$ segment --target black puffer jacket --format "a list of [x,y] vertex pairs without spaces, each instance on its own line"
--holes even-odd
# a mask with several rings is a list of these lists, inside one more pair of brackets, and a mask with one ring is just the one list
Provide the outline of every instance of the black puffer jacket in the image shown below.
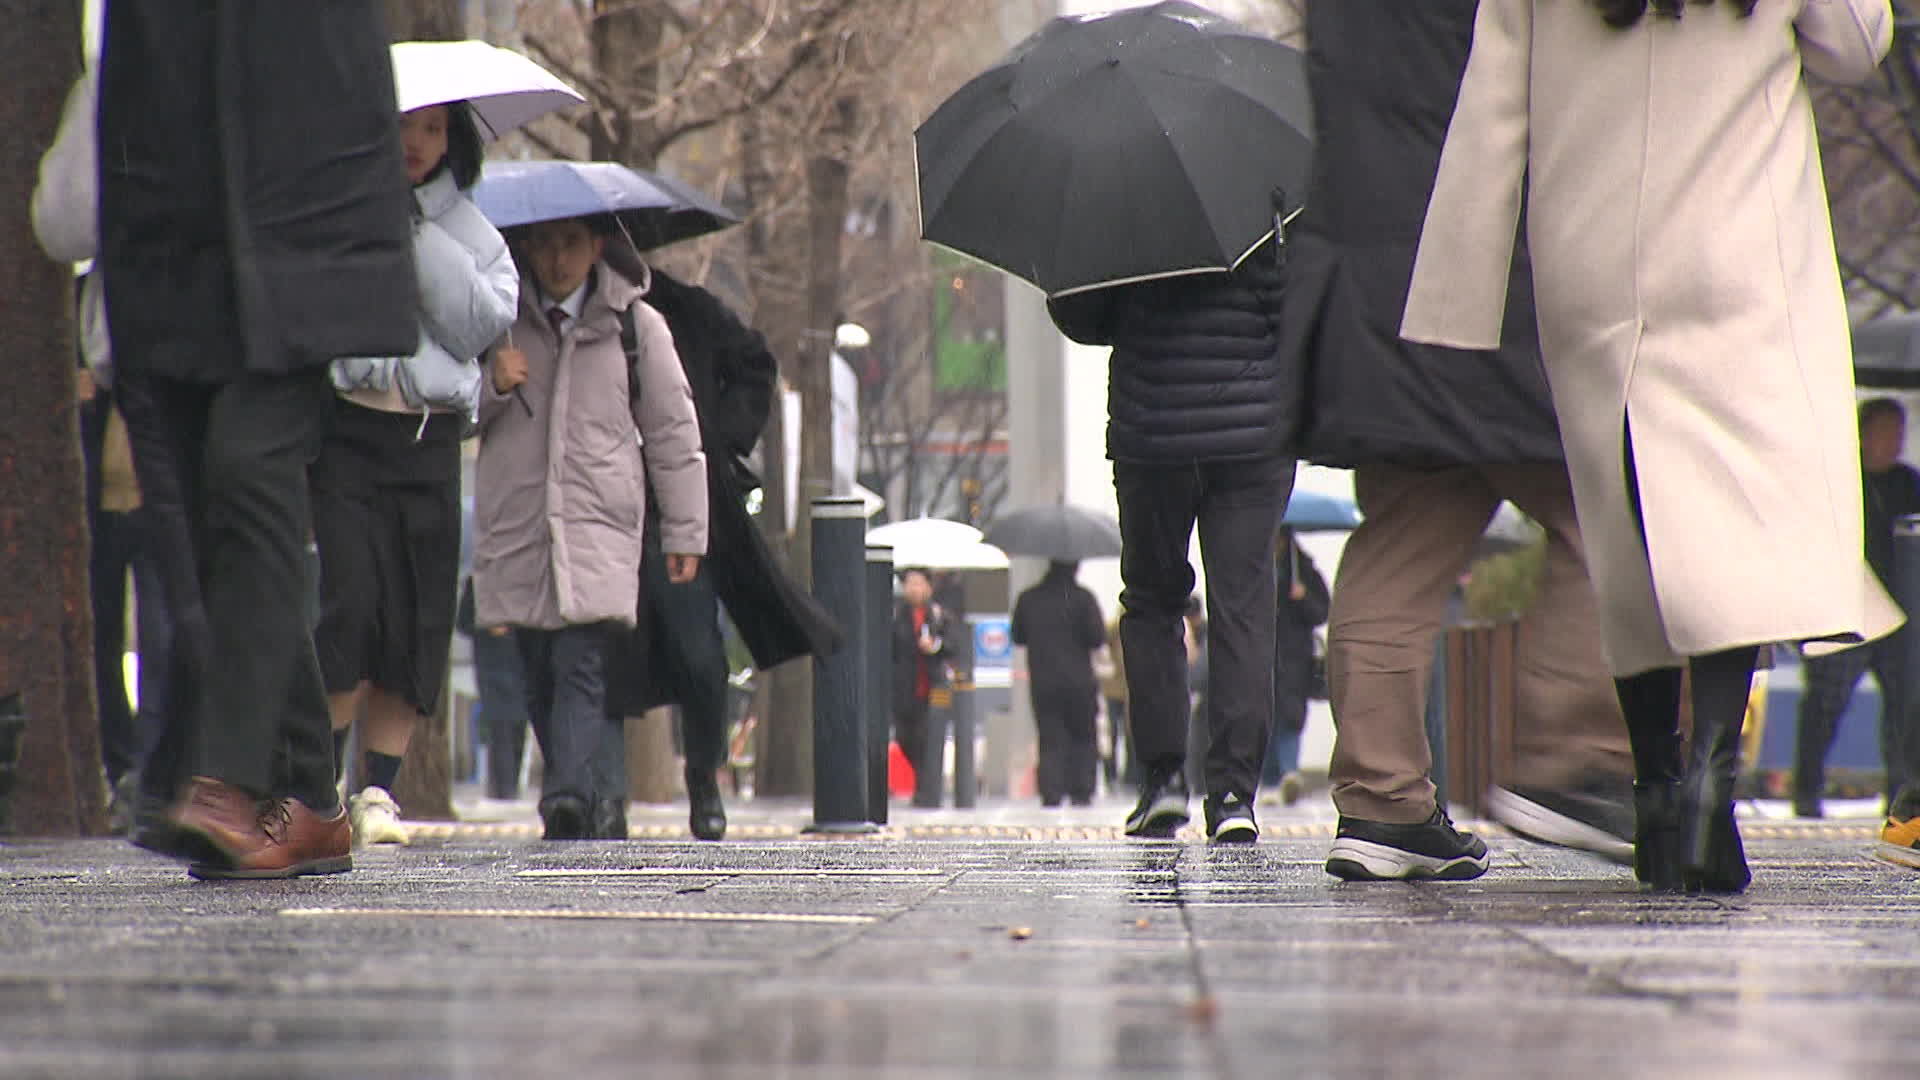
[[1305,380],[1297,349],[1283,340],[1281,321],[1282,274],[1271,247],[1265,247],[1231,273],[1203,273],[1075,294],[1048,301],[1054,323],[1069,337],[1085,344],[1113,346],[1110,362],[1108,456],[1115,461],[1155,466],[1262,459],[1291,452]]
[[1302,333],[1312,379],[1312,401],[1302,435],[1302,456],[1327,465],[1387,463],[1415,466],[1552,463],[1563,458],[1534,327],[1534,301],[1522,227],[1516,248],[1502,347],[1490,356],[1402,342],[1398,335],[1413,264],[1441,153],[1472,44],[1476,0],[1311,0],[1305,5],[1309,71],[1317,132],[1311,189],[1289,244],[1287,325]]

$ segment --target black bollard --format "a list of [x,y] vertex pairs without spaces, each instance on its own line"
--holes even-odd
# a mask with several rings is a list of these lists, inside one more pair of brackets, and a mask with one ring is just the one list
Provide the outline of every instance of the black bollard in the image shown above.
[[970,671],[964,676],[956,678],[953,688],[952,711],[954,746],[954,807],[964,809],[976,807],[978,788],[975,754],[976,746],[976,692]]
[[840,650],[815,660],[813,733],[814,819],[807,831],[825,833],[860,833],[875,829],[868,821],[867,746],[862,700],[866,694],[865,650],[866,626],[865,507],[859,498],[827,497],[811,501],[811,528],[813,592],[840,625],[849,631]]
[[[1910,618],[1920,615],[1920,516],[1904,516],[1894,523],[1895,558],[1893,587],[1894,599]],[[1920,705],[1920,634],[1910,622],[1898,632],[1901,636],[1900,657],[1907,677],[1895,679],[1900,700],[1883,702],[1883,710],[1891,710],[1886,717],[1906,720]],[[1900,793],[1891,789],[1898,778],[1889,776],[1886,797],[1890,800],[1897,798]],[[1904,777],[1906,784],[1920,783],[1920,778]],[[1896,762],[1886,762],[1888,769],[1898,768]],[[1911,726],[1903,722],[1901,730],[1912,731]]]
[[868,820],[879,825],[887,824],[889,811],[889,752],[892,715],[891,682],[892,678],[893,550],[892,546],[870,545],[866,549],[866,676],[865,717],[868,754],[867,758]]

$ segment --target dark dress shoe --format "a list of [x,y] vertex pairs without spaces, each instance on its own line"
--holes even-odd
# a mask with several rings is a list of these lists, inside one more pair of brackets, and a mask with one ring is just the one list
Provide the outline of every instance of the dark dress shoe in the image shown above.
[[594,807],[594,822],[592,833],[594,839],[623,841],[630,838],[626,802],[623,798],[597,801]]
[[703,841],[718,841],[724,838],[727,827],[727,819],[717,778],[713,772],[703,769],[688,769],[684,773],[689,797],[689,827],[694,837]]
[[142,790],[135,796],[132,806],[132,821],[127,833],[129,841],[135,846],[154,853],[173,858],[190,859],[195,856],[190,835],[173,824],[169,814],[171,799]]
[[1670,782],[1634,783],[1633,794],[1635,808],[1634,867],[1636,880],[1653,892],[1676,892],[1684,889],[1681,802],[1678,783]]
[[543,839],[554,841],[592,839],[594,823],[592,809],[584,798],[570,794],[557,794],[541,799],[540,812],[544,825]]
[[188,868],[192,876],[203,879],[284,879],[302,876],[341,873],[351,870],[352,833],[346,808],[337,806],[329,817],[317,814],[296,798],[287,797],[258,803],[256,822],[257,842],[247,851],[219,862],[195,863]]

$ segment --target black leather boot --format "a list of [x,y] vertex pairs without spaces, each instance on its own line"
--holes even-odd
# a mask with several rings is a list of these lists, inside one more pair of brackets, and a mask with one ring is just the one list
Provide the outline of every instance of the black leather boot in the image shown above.
[[1673,781],[1635,782],[1633,789],[1636,815],[1634,842],[1634,867],[1637,880],[1652,892],[1677,892],[1684,888],[1681,797],[1680,785]]
[[689,799],[689,824],[691,832],[697,839],[705,841],[718,841],[724,838],[728,825],[717,777],[713,771],[702,768],[688,767],[684,773]]
[[1694,723],[1683,809],[1683,824],[1686,886],[1689,891],[1729,893],[1743,892],[1752,881],[1734,814],[1733,797],[1738,770],[1739,743],[1756,651],[1749,647],[1692,659]]

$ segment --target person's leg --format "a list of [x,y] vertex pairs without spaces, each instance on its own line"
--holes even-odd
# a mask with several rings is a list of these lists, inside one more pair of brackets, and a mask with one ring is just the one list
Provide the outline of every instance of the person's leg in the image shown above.
[[1120,635],[1126,660],[1130,748],[1149,773],[1181,765],[1186,755],[1190,701],[1186,656],[1184,611],[1197,579],[1187,557],[1200,503],[1200,474],[1195,468],[1162,468],[1115,463],[1114,474],[1122,538]]
[[[1839,719],[1845,713],[1861,675],[1870,667],[1871,648],[1863,646],[1823,655],[1804,655],[1802,664],[1803,688],[1798,710],[1792,795],[1796,816],[1819,817],[1823,815],[1822,803],[1825,789],[1825,764],[1836,735]],[[1883,703],[1891,700],[1883,695]]]
[[135,624],[137,629],[139,699],[136,714],[136,766],[144,777],[164,730],[172,685],[172,633],[162,566],[146,508],[141,510],[133,518],[137,533],[134,563]]
[[607,628],[600,624],[567,627],[553,633],[551,649],[552,697],[543,809],[553,806],[557,800],[576,799],[589,813],[602,793],[596,789],[594,759],[606,747],[605,683],[604,660]]
[[1656,890],[1671,891],[1684,886],[1680,786],[1683,779],[1682,741],[1678,726],[1682,686],[1682,669],[1664,668],[1616,679],[1616,693],[1628,730],[1634,763],[1634,796],[1635,806],[1634,861],[1637,880]]
[[1901,714],[1900,709],[1905,699],[1902,684],[1907,629],[1903,628],[1888,637],[1869,643],[1860,650],[1869,653],[1869,664],[1879,685],[1881,705],[1879,728],[1879,745],[1884,771],[1883,797],[1885,808],[1891,811],[1901,791],[1910,786],[1916,777],[1910,770],[1908,745],[1912,737],[1913,716]]
[[492,799],[518,798],[520,769],[528,726],[527,688],[520,653],[510,628],[481,628],[472,637],[475,674],[480,700],[481,727],[488,744],[488,794]]
[[1682,822],[1686,872],[1689,887],[1716,892],[1740,892],[1751,880],[1734,817],[1733,791],[1737,773],[1740,736],[1748,702],[1758,647],[1746,646],[1689,659],[1694,735],[1689,746],[1689,769]]
[[1355,493],[1365,518],[1348,540],[1335,578],[1328,633],[1328,668],[1336,737],[1330,768],[1334,802],[1343,817],[1390,824],[1417,824],[1427,821],[1437,808],[1423,714],[1434,645],[1448,596],[1499,501],[1477,471],[1463,468],[1427,470],[1368,464],[1355,471]]
[[1198,514],[1200,548],[1207,575],[1208,651],[1208,745],[1205,775],[1208,796],[1216,800],[1234,794],[1250,806],[1257,789],[1273,721],[1273,671],[1276,654],[1276,536],[1294,482],[1294,460],[1279,458],[1260,462],[1211,465],[1206,468],[1206,489]]
[[[281,377],[251,376],[222,387],[213,398],[203,452],[201,537],[205,595],[219,677],[201,681],[196,756],[200,773],[258,795],[273,794],[273,756],[291,731],[300,733],[293,742],[304,752],[330,744],[327,703],[317,674],[307,679],[305,668],[317,665],[311,634],[294,600],[306,585],[307,467],[315,457],[333,397],[323,370]],[[324,816],[333,810],[331,754],[306,756],[289,764],[309,808]],[[316,760],[328,765],[323,782],[311,772]]]
[[1066,721],[1059,696],[1035,691],[1029,695],[1037,729],[1037,787],[1042,806],[1057,807],[1065,799],[1066,777]]
[[916,699],[895,713],[893,737],[916,775],[916,780],[922,768],[927,736],[929,705],[925,699]]
[[89,568],[97,706],[103,763],[109,784],[116,786],[123,775],[135,767],[138,757],[138,739],[124,673],[127,619],[127,579],[136,545],[131,514],[102,510],[93,515]]
[[1075,805],[1091,804],[1096,789],[1099,767],[1096,696],[1089,694],[1078,694],[1066,704],[1063,714],[1065,730],[1065,795]]

